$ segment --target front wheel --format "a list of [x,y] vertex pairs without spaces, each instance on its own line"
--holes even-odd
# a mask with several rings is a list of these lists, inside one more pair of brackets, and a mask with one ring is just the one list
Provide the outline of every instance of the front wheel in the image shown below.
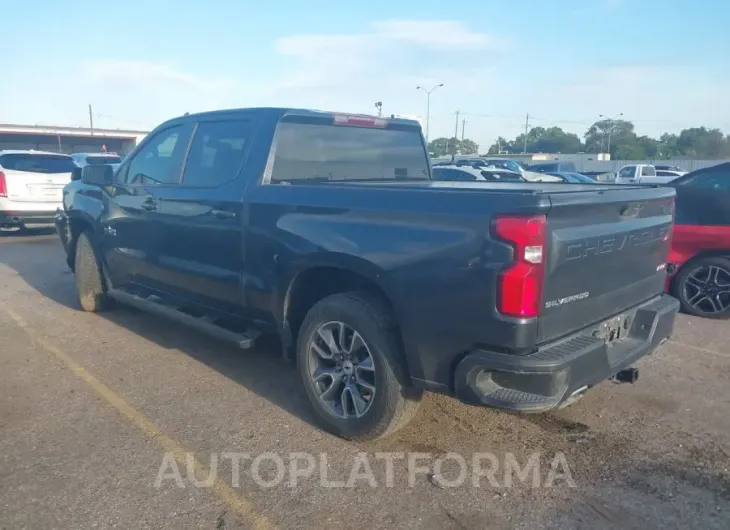
[[730,318],[730,260],[719,257],[708,257],[691,261],[682,267],[673,282],[673,295],[680,300],[682,309],[685,313],[702,317],[720,319]]
[[315,304],[308,313],[299,333],[297,349],[297,361],[299,373],[313,409],[316,423],[325,430],[346,439],[370,440],[389,435],[408,423],[416,413],[423,393],[412,387],[407,380],[399,338],[389,309],[380,299],[366,292],[351,292],[332,295]]
[[93,312],[101,311],[107,307],[109,303],[105,287],[101,263],[94,246],[90,232],[86,231],[79,235],[75,249],[75,275],[77,291],[81,305],[84,311]]

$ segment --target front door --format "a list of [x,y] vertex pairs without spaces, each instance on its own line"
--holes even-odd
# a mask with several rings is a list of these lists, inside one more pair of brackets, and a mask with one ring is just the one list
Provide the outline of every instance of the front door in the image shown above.
[[158,288],[178,297],[237,316],[242,313],[241,277],[243,269],[243,232],[245,225],[242,201],[245,184],[241,174],[250,143],[251,123],[239,118],[231,120],[221,119],[200,121],[197,125],[184,167],[181,185],[156,187],[152,192],[158,203],[157,217],[160,224],[156,278],[159,282]]
[[136,286],[155,287],[159,256],[160,223],[156,214],[159,206],[155,191],[179,185],[183,162],[193,129],[192,122],[170,126],[153,134],[120,167],[116,174],[114,186],[110,189],[106,205],[107,211],[102,220],[104,254],[110,279],[115,288],[129,289]]

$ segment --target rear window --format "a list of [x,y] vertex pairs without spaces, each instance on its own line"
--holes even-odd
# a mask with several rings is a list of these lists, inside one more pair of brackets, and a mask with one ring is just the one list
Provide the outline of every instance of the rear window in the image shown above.
[[121,163],[122,159],[118,156],[87,156],[85,160],[87,164],[92,165],[117,164]]
[[63,173],[71,173],[76,166],[71,157],[62,155],[24,154],[26,153],[8,153],[0,156],[0,166],[7,170],[52,174]]
[[372,128],[281,122],[278,126],[276,135],[275,156],[271,177],[271,183],[288,182],[397,180],[424,180],[429,178],[427,154],[419,131],[379,129]]

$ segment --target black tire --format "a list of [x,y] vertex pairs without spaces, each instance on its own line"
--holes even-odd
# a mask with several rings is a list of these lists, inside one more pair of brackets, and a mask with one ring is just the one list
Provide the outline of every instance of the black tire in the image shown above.
[[[329,432],[345,439],[372,440],[388,436],[408,423],[415,415],[420,405],[422,391],[411,386],[406,375],[404,356],[398,331],[390,311],[385,303],[378,297],[367,292],[349,292],[328,296],[313,306],[307,314],[299,332],[297,348],[297,362],[298,370],[312,407],[317,425]],[[319,398],[319,394],[310,374],[309,346],[320,326],[333,321],[342,322],[360,334],[367,345],[375,367],[374,378],[375,393],[366,412],[360,417],[341,418],[332,413]]]
[[688,314],[705,318],[722,319],[730,319],[730,293],[721,295],[719,301],[715,298],[715,307],[722,307],[721,311],[716,311],[710,299],[698,303],[695,295],[697,291],[697,278],[701,279],[710,272],[719,271],[719,275],[722,277],[720,282],[710,281],[709,285],[720,283],[720,290],[730,277],[730,260],[720,257],[705,257],[692,260],[685,264],[676,275],[672,283],[672,293],[680,302],[682,311]]
[[81,306],[86,312],[96,312],[104,310],[109,304],[100,260],[92,240],[93,234],[87,230],[80,234],[76,243],[75,252],[75,275],[77,291]]

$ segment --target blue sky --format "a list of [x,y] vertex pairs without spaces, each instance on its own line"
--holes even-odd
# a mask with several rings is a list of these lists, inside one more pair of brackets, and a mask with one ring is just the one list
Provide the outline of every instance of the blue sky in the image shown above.
[[717,1],[641,0],[371,0],[367,2],[304,1],[160,0],[109,2],[35,0],[32,10],[19,4],[3,8],[4,73],[0,88],[0,123],[87,125],[89,102],[93,105],[96,126],[147,129],[178,114],[219,108],[270,105],[372,113],[374,101],[383,101],[385,112],[425,117],[426,96],[414,87],[445,83],[431,98],[431,138],[453,133],[456,110],[466,119],[466,135],[487,146],[500,134],[511,138],[524,127],[524,115],[530,112],[532,125],[557,125],[582,135],[598,114],[620,114],[635,122],[638,133],[654,135],[701,124],[730,132],[730,3]]

